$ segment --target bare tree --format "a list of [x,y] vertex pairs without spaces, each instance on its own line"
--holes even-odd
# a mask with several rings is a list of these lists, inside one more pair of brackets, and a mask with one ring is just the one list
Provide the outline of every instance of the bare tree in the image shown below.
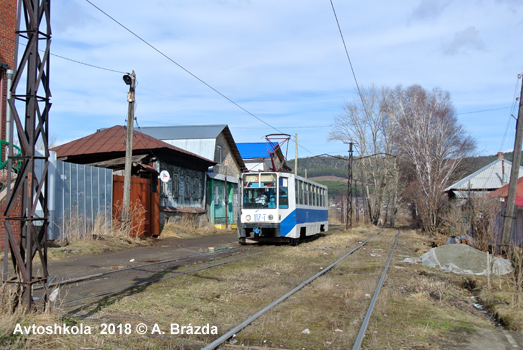
[[463,126],[458,123],[449,92],[437,88],[429,92],[417,84],[404,89],[398,96],[398,103],[401,113],[395,117],[397,124],[395,141],[396,146],[406,165],[402,172],[408,180],[407,184],[416,213],[424,230],[428,232],[434,232],[440,223],[442,206],[444,202],[443,191],[449,184],[450,178],[464,157],[471,155],[475,148],[475,142],[467,133]]
[[[393,114],[401,112],[394,102],[396,91],[386,87],[378,88],[374,85],[361,88],[361,98],[345,103],[342,113],[335,117],[333,128],[330,133],[329,140],[338,140],[346,143],[353,142],[360,159],[354,162],[356,167],[361,167],[364,173],[364,179],[362,179],[367,200],[369,219],[376,225],[385,212],[382,211],[382,204],[385,200],[397,204],[397,192],[394,188],[396,184],[394,179],[397,178],[397,169],[394,162],[385,155],[393,153],[393,137],[396,133],[395,131],[397,118],[392,118]],[[392,212],[396,212],[395,207]]]

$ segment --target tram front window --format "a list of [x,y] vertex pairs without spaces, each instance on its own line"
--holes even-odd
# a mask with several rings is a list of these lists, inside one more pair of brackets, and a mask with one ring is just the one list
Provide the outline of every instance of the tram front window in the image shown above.
[[276,208],[276,193],[275,188],[244,188],[244,199],[243,197],[244,208],[249,209]]
[[272,174],[253,174],[244,176],[243,203],[243,207],[248,209],[276,208],[276,175]]

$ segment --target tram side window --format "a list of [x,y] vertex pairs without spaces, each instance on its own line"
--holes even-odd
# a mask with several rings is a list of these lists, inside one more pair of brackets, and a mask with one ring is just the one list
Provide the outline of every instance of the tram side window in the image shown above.
[[308,205],[309,200],[309,196],[308,185],[307,183],[302,184],[304,185],[304,203],[302,204],[307,205]]
[[295,203],[298,204],[299,204],[299,182],[296,178],[295,180]]
[[286,209],[289,207],[288,190],[288,179],[286,178],[280,177],[279,180],[279,208]]
[[299,199],[297,203],[302,204],[303,204],[303,182],[299,180],[297,180],[298,184],[298,192]]

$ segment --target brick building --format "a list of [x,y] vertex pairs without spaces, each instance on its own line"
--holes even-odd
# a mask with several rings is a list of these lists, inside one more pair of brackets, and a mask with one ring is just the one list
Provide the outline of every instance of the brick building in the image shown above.
[[[0,139],[5,141],[6,137],[7,91],[7,70],[14,69],[15,65],[16,20],[17,14],[17,0],[0,0],[0,90]],[[0,249],[4,250],[4,237],[5,233],[4,218],[4,214],[6,206],[5,190],[0,193]],[[20,234],[19,227],[13,230],[18,241]],[[4,151],[0,162],[5,161]],[[18,203],[17,213],[20,207]]]

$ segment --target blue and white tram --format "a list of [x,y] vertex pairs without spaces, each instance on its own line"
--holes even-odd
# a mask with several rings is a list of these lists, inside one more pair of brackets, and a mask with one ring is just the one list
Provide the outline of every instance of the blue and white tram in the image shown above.
[[240,187],[241,191],[241,205],[238,223],[238,236],[241,244],[263,242],[289,242],[295,244],[301,239],[328,231],[328,194],[327,187],[291,173],[278,172],[241,173]]

